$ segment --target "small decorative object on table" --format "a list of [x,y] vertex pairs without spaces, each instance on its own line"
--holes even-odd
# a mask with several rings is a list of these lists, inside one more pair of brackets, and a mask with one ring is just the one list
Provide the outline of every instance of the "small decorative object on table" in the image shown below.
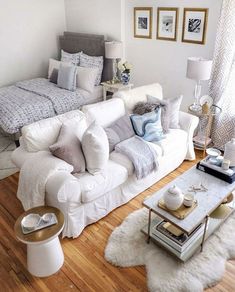
[[178,209],[182,204],[184,200],[184,196],[180,188],[179,188],[175,185],[172,187],[171,187],[165,192],[164,197],[164,201],[165,205],[169,210],[173,210],[173,211]]
[[24,234],[28,234],[36,231],[50,226],[58,223],[56,215],[53,213],[45,213],[45,214],[41,216],[38,214],[30,213],[22,219],[21,223],[22,231]]
[[225,160],[229,160],[230,162],[230,167],[235,167],[235,138],[233,138],[230,142],[226,143],[225,146],[224,158]]
[[128,63],[127,61],[123,63],[121,60],[118,64],[118,69],[120,70],[121,74],[121,80],[122,84],[127,85],[129,84],[130,78],[130,72],[132,68],[132,64]]

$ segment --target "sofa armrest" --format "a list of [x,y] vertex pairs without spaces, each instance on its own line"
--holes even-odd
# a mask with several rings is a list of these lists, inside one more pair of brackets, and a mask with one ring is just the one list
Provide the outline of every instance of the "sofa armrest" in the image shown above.
[[187,142],[187,146],[188,150],[187,149],[186,159],[189,160],[194,160],[195,158],[195,154],[193,142],[193,138],[194,132],[199,122],[199,118],[188,113],[180,111],[179,116],[179,121],[181,129],[187,132],[188,136]]
[[81,189],[79,181],[73,175],[68,172],[62,171],[58,171],[48,179],[46,186],[46,190],[47,196],[50,196],[49,200],[56,200],[61,203],[65,203],[67,202],[80,204],[81,202]]

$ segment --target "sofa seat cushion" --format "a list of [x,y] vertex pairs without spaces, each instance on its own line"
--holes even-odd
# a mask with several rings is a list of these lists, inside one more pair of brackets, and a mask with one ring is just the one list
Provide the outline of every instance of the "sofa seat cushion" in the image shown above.
[[127,180],[128,176],[128,172],[124,167],[117,163],[113,161],[109,160],[105,171],[96,175],[93,175],[87,172],[83,173],[74,174],[80,184],[81,188],[81,200],[84,204],[94,200],[99,197],[115,188],[123,183]]
[[163,156],[168,155],[175,152],[175,149],[178,149],[183,147],[187,147],[187,138],[188,138],[187,134],[184,130],[178,129],[170,129],[168,133],[166,135],[165,139],[155,142],[154,143],[160,147],[161,147]]
[[[111,160],[121,165],[127,170],[128,174],[128,176],[130,176],[134,174],[134,168],[133,164],[130,159],[126,156],[120,153],[118,153],[115,151],[113,151],[110,155],[110,160]],[[155,150],[157,154],[157,157],[161,157],[163,152],[160,146],[154,143],[150,142],[145,142],[150,144]]]

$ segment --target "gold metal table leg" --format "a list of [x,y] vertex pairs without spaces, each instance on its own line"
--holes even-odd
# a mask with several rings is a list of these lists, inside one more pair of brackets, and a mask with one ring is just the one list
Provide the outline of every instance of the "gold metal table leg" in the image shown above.
[[152,210],[150,207],[149,211],[148,224],[148,233],[147,242],[149,245],[150,239],[150,233],[151,219],[151,214]]
[[208,222],[209,216],[206,216],[205,221],[205,226],[202,240],[201,247],[201,253],[203,250],[205,239],[206,233]]

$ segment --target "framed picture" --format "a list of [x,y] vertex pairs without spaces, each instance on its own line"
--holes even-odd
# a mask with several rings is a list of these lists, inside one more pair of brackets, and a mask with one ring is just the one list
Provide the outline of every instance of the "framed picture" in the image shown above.
[[147,38],[151,39],[152,37],[152,8],[150,7],[135,7],[134,10],[134,37],[137,38]]
[[178,18],[178,8],[164,7],[159,7],[157,10],[157,39],[163,40],[176,41],[177,39]]
[[182,38],[182,42],[192,43],[199,44],[205,44],[206,34],[208,15],[208,9],[204,8],[200,9],[201,8],[185,8],[184,10],[183,29]]

